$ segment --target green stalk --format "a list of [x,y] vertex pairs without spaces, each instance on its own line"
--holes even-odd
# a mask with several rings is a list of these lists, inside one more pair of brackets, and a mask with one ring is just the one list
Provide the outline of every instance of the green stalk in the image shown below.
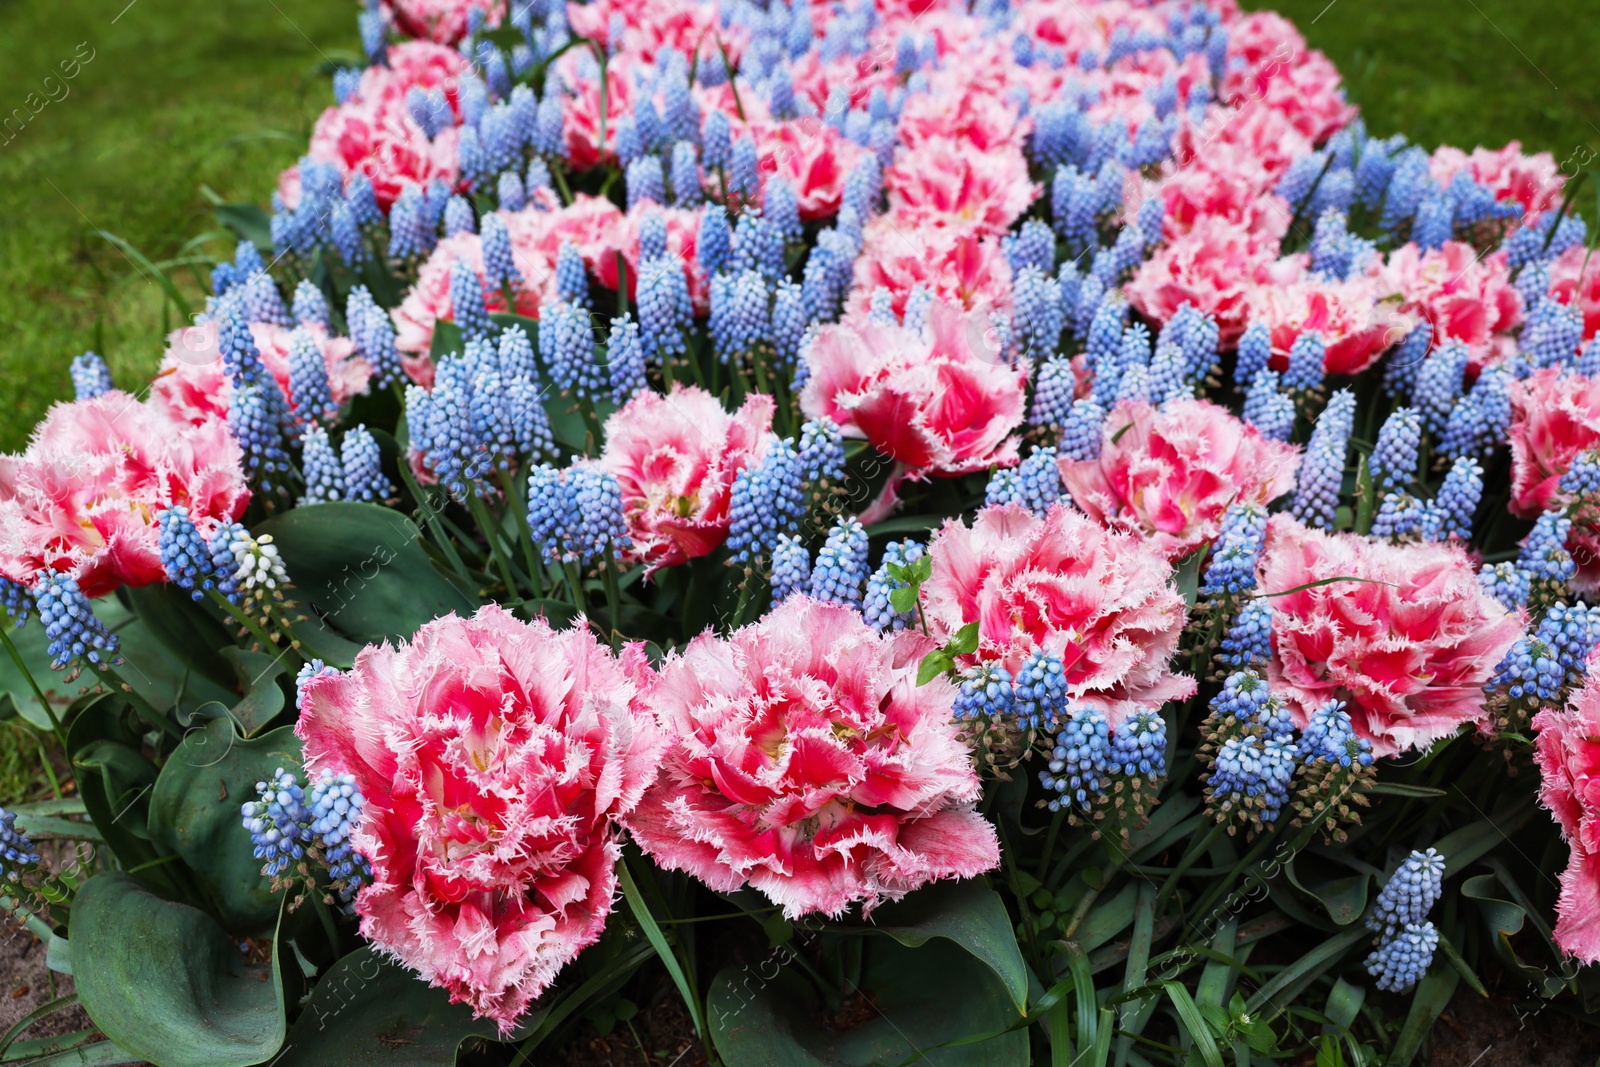
[[532,539],[531,529],[528,523],[525,501],[515,492],[515,483],[508,471],[500,470],[499,479],[508,503],[515,513],[521,543],[532,592],[536,595],[543,595],[544,590],[539,555]]
[[619,648],[620,602],[620,591],[616,569],[616,561],[614,557],[605,561],[602,567],[608,607],[610,626],[610,644],[614,654]]
[[469,491],[467,495],[468,505],[481,532],[485,538],[490,552],[500,572],[509,595],[515,596],[518,590],[510,565],[503,555],[499,544],[498,531],[481,499],[474,493]]

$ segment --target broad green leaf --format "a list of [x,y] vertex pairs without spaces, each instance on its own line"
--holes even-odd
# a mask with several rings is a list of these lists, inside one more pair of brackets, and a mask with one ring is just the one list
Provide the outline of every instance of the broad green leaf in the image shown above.
[[[275,1067],[379,1067],[453,1067],[460,1044],[469,1038],[493,1038],[499,1035],[494,1021],[474,1018],[470,1006],[450,1003],[448,993],[431,986],[406,969],[364,946],[338,960],[317,982],[302,1013],[289,1032],[281,1053],[272,1061]],[[522,1020],[525,1028],[541,1019],[543,1012],[536,1008]]]
[[980,879],[936,882],[907,896],[904,900],[877,910],[871,930],[886,934],[907,947],[918,947],[935,938],[947,939],[960,946],[991,969],[1009,993],[1019,1015],[1027,1009],[1028,973],[1008,914],[1000,896]]
[[979,643],[979,624],[975,621],[964,624],[955,634],[946,647],[952,655],[967,655],[976,651]]
[[[162,853],[150,839],[147,824],[150,798],[158,770],[137,748],[118,740],[99,739],[88,742],[73,758],[78,788],[93,822],[124,868],[142,867],[162,857]],[[152,865],[140,874],[148,884],[166,886],[171,884],[170,874],[159,865]]]
[[1415,1057],[1426,1037],[1453,994],[1460,978],[1459,973],[1452,967],[1434,967],[1419,982],[1412,996],[1411,1008],[1405,1023],[1386,1063],[1387,1067],[1407,1067]]
[[234,667],[245,695],[232,704],[230,712],[245,737],[252,736],[263,728],[283,710],[286,704],[284,692],[278,678],[286,673],[283,657],[270,656],[266,653],[233,648],[224,650]]
[[160,899],[124,873],[112,872],[94,876],[80,889],[72,910],[70,934],[74,950],[76,990],[93,1023],[118,1046],[161,1067],[245,1067],[271,1059],[282,1043],[287,1026],[275,967],[251,963],[230,936],[200,910]]
[[1162,984],[1175,1008],[1183,1028],[1187,1032],[1194,1047],[1206,1067],[1224,1067],[1222,1054],[1210,1027],[1184,986],[1176,981],[1168,981]]
[[1309,952],[1304,954],[1262,986],[1248,1001],[1247,1010],[1253,1016],[1261,1013],[1265,1007],[1270,1010],[1266,1018],[1273,1018],[1303,989],[1312,982],[1350,948],[1369,935],[1363,927],[1343,931]]
[[1128,881],[1116,895],[1098,900],[1081,923],[1073,938],[1087,953],[1106,943],[1133,923],[1138,886]]
[[724,969],[713,982],[707,1002],[714,1046],[728,1067],[860,1067],[906,1063],[923,1052],[924,1062],[945,1067],[1022,1067],[1029,1063],[1028,1039],[1010,996],[988,968],[955,945],[939,939],[915,950],[886,939],[871,939],[864,947],[864,963],[859,990],[873,1006],[872,1016],[844,1029],[819,1028],[820,1004],[813,988],[787,954],[775,954],[761,963]]
[[270,218],[259,205],[248,203],[225,203],[216,205],[215,212],[219,223],[266,254],[271,254],[273,247],[270,230]]
[[298,507],[262,522],[254,531],[257,536],[271,535],[277,544],[304,613],[346,640],[359,643],[408,638],[424,623],[451,612],[468,615],[477,607],[435,568],[421,544],[418,528],[401,513],[378,505],[350,502],[336,502]]
[[[191,678],[184,686],[191,690],[197,683],[193,676],[200,675],[214,684],[201,698],[229,702],[236,696],[234,671],[220,650],[234,645],[235,626],[223,622],[209,601],[196,602],[179,588],[164,583],[123,590],[141,627],[147,631],[148,638],[132,637],[136,647],[124,651],[124,656],[150,676],[150,685],[167,679],[166,688],[176,689],[186,667]],[[121,621],[106,614],[104,608],[117,602],[108,599],[97,602],[97,613],[108,625],[117,626]],[[171,706],[171,699],[149,701],[160,710]],[[149,665],[141,661],[140,655],[149,656]],[[129,677],[130,685],[139,682],[139,677]]]
[[[1370,876],[1364,873],[1325,877],[1313,876],[1312,872],[1321,875],[1316,857],[1308,857],[1303,854],[1291,859],[1285,867],[1285,872],[1290,882],[1304,893],[1314,898],[1336,925],[1346,926],[1359,920],[1366,910]],[[1309,864],[1309,869],[1303,873],[1299,868],[1303,864]]]
[[34,618],[18,629],[7,619],[0,621],[23,663],[21,667],[0,647],[0,720],[17,714],[35,728],[45,732],[53,729],[50,717],[40,705],[29,678],[36,684],[54,710],[58,719],[64,719],[67,710],[75,698],[77,686],[62,684],[63,674],[50,668],[51,659],[46,650],[48,642],[43,626]]
[[941,649],[936,649],[925,656],[921,662],[919,669],[917,681],[918,687],[930,682],[935,678],[951,670],[955,665],[950,655]]
[[152,838],[161,849],[177,853],[204,883],[208,898],[215,901],[231,934],[253,934],[271,927],[278,914],[279,902],[260,873],[261,861],[255,858],[249,836],[241,825],[240,806],[256,797],[255,783],[268,778],[279,767],[298,773],[303,759],[292,727],[282,727],[254,739],[239,738],[230,719],[218,718],[189,732],[163,765],[150,802],[149,825]]

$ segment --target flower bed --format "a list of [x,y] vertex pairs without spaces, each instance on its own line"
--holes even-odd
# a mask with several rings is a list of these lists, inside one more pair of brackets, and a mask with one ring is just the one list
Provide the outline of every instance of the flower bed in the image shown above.
[[77,399],[54,407],[22,454],[0,458],[0,594],[11,617],[0,704],[54,738],[73,762],[75,792],[0,816],[9,904],[73,981],[91,1021],[74,1063],[511,1063],[557,1059],[581,1028],[624,1033],[638,1009],[687,1011],[685,1047],[727,1063],[1248,1063],[1412,1063],[1455,989],[1519,988],[1540,1006],[1593,1004],[1600,899],[1592,592],[1600,530],[1600,325],[1575,187],[1545,154],[1421,147],[1368,132],[1330,65],[1285,19],[1219,2],[868,3],[821,8],[725,3],[431,3],[374,5],[359,16],[366,65],[334,74],[334,99],[271,205],[220,210],[242,239],[147,389],[121,393],[92,352],[72,363]]

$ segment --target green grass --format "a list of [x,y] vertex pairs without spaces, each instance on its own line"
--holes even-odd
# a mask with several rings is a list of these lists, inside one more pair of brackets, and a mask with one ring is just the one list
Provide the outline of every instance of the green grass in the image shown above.
[[[1429,149],[1446,142],[1468,149],[1480,144],[1495,147],[1520,139],[1526,151],[1547,150],[1572,174],[1600,166],[1600,78],[1595,77],[1595,8],[1588,0],[1246,0],[1247,8],[1277,10],[1296,24],[1312,46],[1325,52],[1344,75],[1349,98],[1361,107],[1373,134],[1403,133]],[[1581,205],[1593,220],[1593,185]]]
[[[157,262],[179,256],[188,241],[217,227],[201,188],[208,186],[226,199],[266,202],[280,169],[298,157],[315,114],[331,100],[328,77],[317,68],[357,47],[354,4],[320,0],[212,0],[206,3],[146,0],[93,0],[65,5],[48,0],[0,0],[6,33],[0,39],[0,118],[17,108],[38,110],[19,131],[13,121],[0,137],[0,389],[0,451],[17,449],[51,402],[69,394],[68,362],[82,350],[93,347],[108,358],[119,386],[135,390],[146,384],[162,349],[163,327],[161,290],[127,257],[97,235],[101,229],[119,235]],[[89,56],[70,81],[61,79],[61,62]],[[220,237],[200,249],[214,257],[233,243]],[[193,300],[202,292],[198,279],[188,275],[185,285]]]

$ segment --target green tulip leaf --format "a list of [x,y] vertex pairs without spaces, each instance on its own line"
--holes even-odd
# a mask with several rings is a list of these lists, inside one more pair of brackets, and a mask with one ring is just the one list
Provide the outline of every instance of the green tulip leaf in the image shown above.
[[254,857],[250,838],[241,825],[240,805],[256,798],[255,784],[270,777],[279,766],[299,774],[302,758],[299,743],[291,727],[281,727],[254,739],[239,738],[230,719],[219,718],[190,730],[163,765],[150,802],[149,827],[153,841],[164,850],[177,853],[195,872],[221,911],[224,924],[234,934],[253,934],[270,928],[277,915],[280,902],[260,873],[261,861]]
[[80,890],[73,905],[70,930],[76,987],[81,1003],[96,1027],[120,1047],[160,1067],[245,1067],[271,1059],[282,1043],[287,1026],[276,967],[254,962],[239,950],[238,943],[198,909],[161,899],[125,873],[112,872],[94,876]]
[[716,1049],[729,1067],[865,1067],[870,1064],[900,1064],[924,1052],[927,1063],[948,1067],[1020,1067],[1029,1063],[1029,1042],[1012,997],[988,965],[938,934],[936,940],[916,949],[885,939],[871,939],[864,947],[859,1004],[828,1026],[818,1025],[824,1014],[815,991],[797,966],[788,965],[787,949],[775,953],[761,964],[723,970],[713,982],[708,999],[708,1016]]

